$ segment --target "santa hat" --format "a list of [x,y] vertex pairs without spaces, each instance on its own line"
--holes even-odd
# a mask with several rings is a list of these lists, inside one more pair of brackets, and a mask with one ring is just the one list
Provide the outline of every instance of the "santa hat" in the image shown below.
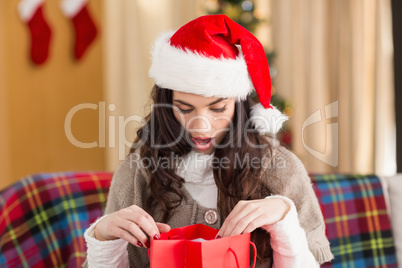
[[238,100],[244,100],[255,89],[260,102],[252,107],[251,118],[253,125],[261,133],[269,133],[274,134],[280,130],[287,117],[270,104],[271,94],[271,82],[268,63],[263,47],[256,37],[247,30],[224,15],[206,15],[198,18],[186,24],[176,31],[166,32],[156,39],[152,53],[152,63],[149,74],[158,86],[188,93],[192,93],[208,97],[234,98]]

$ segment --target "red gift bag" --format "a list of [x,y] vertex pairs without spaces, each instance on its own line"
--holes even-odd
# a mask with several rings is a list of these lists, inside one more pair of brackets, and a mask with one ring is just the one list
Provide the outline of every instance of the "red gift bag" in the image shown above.
[[[236,268],[249,268],[250,254],[250,245],[253,245],[254,253],[253,268],[255,265],[257,252],[254,243],[250,241],[250,234],[245,234],[217,239],[215,239],[218,230],[202,224],[196,224],[194,225],[172,229],[170,232],[161,234],[160,240],[151,240],[151,246],[149,251],[150,267],[155,268],[215,268],[219,267]],[[194,240],[199,238],[203,239],[203,241]]]

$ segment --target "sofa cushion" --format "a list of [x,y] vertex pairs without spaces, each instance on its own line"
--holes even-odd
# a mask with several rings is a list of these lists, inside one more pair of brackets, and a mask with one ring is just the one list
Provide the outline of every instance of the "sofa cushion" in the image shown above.
[[402,174],[398,174],[398,175],[390,177],[385,177],[386,184],[387,190],[388,188],[389,207],[391,215],[391,222],[395,243],[397,255],[398,262],[402,264],[402,212]]
[[74,173],[40,174],[26,177],[0,192],[0,267],[80,267],[85,259],[86,247],[83,234],[90,224],[103,214],[112,175],[111,173],[103,173],[87,172],[85,173]]
[[380,180],[377,176],[338,175],[333,174],[331,175],[311,175],[315,192],[318,198],[325,218],[327,235],[330,242],[331,250],[334,255],[335,259],[330,263],[323,264],[322,267],[397,267],[397,263],[393,238],[389,219]]

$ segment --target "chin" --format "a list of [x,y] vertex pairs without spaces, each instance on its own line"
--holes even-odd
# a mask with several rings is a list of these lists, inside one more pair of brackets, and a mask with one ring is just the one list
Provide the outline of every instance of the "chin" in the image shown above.
[[205,154],[211,154],[215,151],[215,147],[212,147],[206,150],[200,150],[196,148],[193,149],[198,153]]

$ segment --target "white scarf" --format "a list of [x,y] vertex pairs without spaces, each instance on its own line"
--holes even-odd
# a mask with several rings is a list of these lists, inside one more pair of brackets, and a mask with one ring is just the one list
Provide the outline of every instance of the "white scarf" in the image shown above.
[[217,209],[217,197],[218,191],[213,176],[213,172],[211,164],[214,154],[209,155],[198,153],[192,150],[189,154],[184,157],[183,160],[176,170],[176,174],[184,178],[185,181],[184,186],[189,193],[196,202],[201,206],[208,208]]

